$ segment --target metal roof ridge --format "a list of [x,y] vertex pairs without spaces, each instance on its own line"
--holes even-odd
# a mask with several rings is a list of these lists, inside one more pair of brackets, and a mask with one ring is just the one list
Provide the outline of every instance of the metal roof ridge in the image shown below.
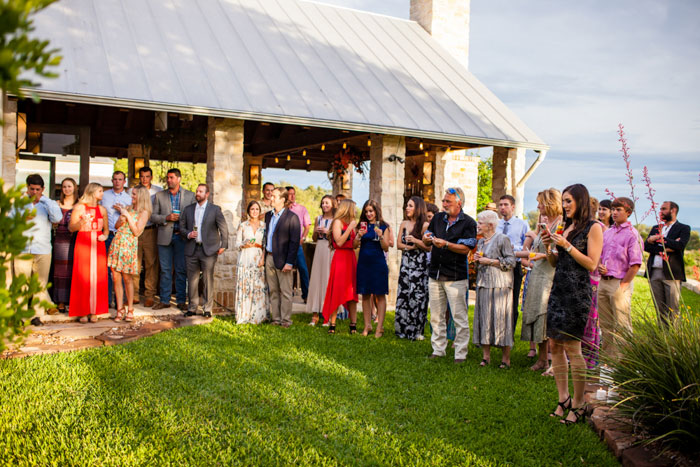
[[330,8],[334,9],[345,10],[364,14],[373,16],[377,16],[399,21],[415,23],[415,21],[406,18],[402,18],[380,13],[372,12],[349,7],[332,4],[314,0],[295,0],[299,3],[309,3],[319,5]]

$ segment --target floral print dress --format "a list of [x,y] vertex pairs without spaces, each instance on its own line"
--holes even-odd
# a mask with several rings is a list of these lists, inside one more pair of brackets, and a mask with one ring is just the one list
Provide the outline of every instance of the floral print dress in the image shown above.
[[[255,230],[248,220],[239,225],[236,237],[236,245],[240,252],[239,256],[237,277],[235,315],[238,324],[258,324],[264,321],[268,315],[269,305],[264,266],[260,267],[259,265],[263,256],[265,237],[265,223],[261,222]],[[242,248],[246,244],[252,245],[252,247]]]
[[[128,222],[124,222],[118,229],[110,246],[107,261],[107,265],[114,271],[126,274],[135,275],[139,274],[138,253],[138,239],[133,233]],[[131,208],[127,208],[136,221],[137,215],[136,211]]]
[[[396,336],[413,340],[423,335],[428,309],[428,256],[426,251],[417,248],[413,250],[407,250],[403,251],[399,275],[394,327]],[[402,235],[402,242],[405,242],[405,229]]]

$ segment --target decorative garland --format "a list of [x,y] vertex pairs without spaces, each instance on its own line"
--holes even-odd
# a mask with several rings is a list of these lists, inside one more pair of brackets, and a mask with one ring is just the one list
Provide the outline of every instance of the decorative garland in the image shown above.
[[351,163],[353,165],[356,172],[364,177],[367,171],[366,163],[363,159],[362,155],[351,152],[350,149],[344,149],[335,154],[331,163],[330,174],[332,176],[341,176],[347,173],[347,169]]

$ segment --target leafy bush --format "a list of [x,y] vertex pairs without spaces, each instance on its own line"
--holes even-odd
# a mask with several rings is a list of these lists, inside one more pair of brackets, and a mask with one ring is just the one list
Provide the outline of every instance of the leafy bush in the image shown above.
[[27,278],[24,274],[12,277],[10,266],[14,259],[24,259],[23,251],[26,246],[28,238],[24,236],[24,232],[31,227],[31,222],[27,218],[35,211],[23,209],[31,201],[17,188],[4,189],[4,180],[0,178],[0,284],[8,286],[0,289],[0,352],[4,349],[6,344],[21,340],[26,335],[25,322],[34,315],[34,307],[40,305],[39,299],[37,295],[43,289],[36,275]]
[[616,406],[622,416],[632,420],[635,427],[647,434],[647,442],[662,442],[665,446],[687,451],[697,450],[700,445],[700,314],[686,307],[672,326],[665,327],[658,324],[654,315],[641,313],[633,325],[633,331],[621,331],[619,338],[620,361],[616,363],[603,356],[612,370],[612,385],[619,387],[619,401]]

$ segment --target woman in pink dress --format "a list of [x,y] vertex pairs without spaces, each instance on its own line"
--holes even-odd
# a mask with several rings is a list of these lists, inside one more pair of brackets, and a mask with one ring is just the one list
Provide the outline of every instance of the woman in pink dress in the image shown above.
[[103,195],[103,187],[96,183],[89,183],[73,212],[69,225],[69,230],[77,233],[75,243],[70,297],[69,316],[79,317],[80,323],[96,322],[96,315],[108,313],[107,290],[108,292],[106,251],[105,242],[109,234],[106,209],[98,204],[101,200]]
[[[133,321],[134,284],[138,279],[139,272],[138,251],[138,238],[144,230],[145,226],[151,215],[152,207],[149,190],[143,186],[137,186],[131,192],[132,206],[124,206],[115,203],[115,209],[121,214],[115,225],[117,232],[110,246],[107,259],[107,265],[111,268],[113,279],[117,308],[117,313],[114,320],[118,322],[122,320]],[[124,292],[126,292],[126,299],[128,310],[125,317],[124,304]]]

